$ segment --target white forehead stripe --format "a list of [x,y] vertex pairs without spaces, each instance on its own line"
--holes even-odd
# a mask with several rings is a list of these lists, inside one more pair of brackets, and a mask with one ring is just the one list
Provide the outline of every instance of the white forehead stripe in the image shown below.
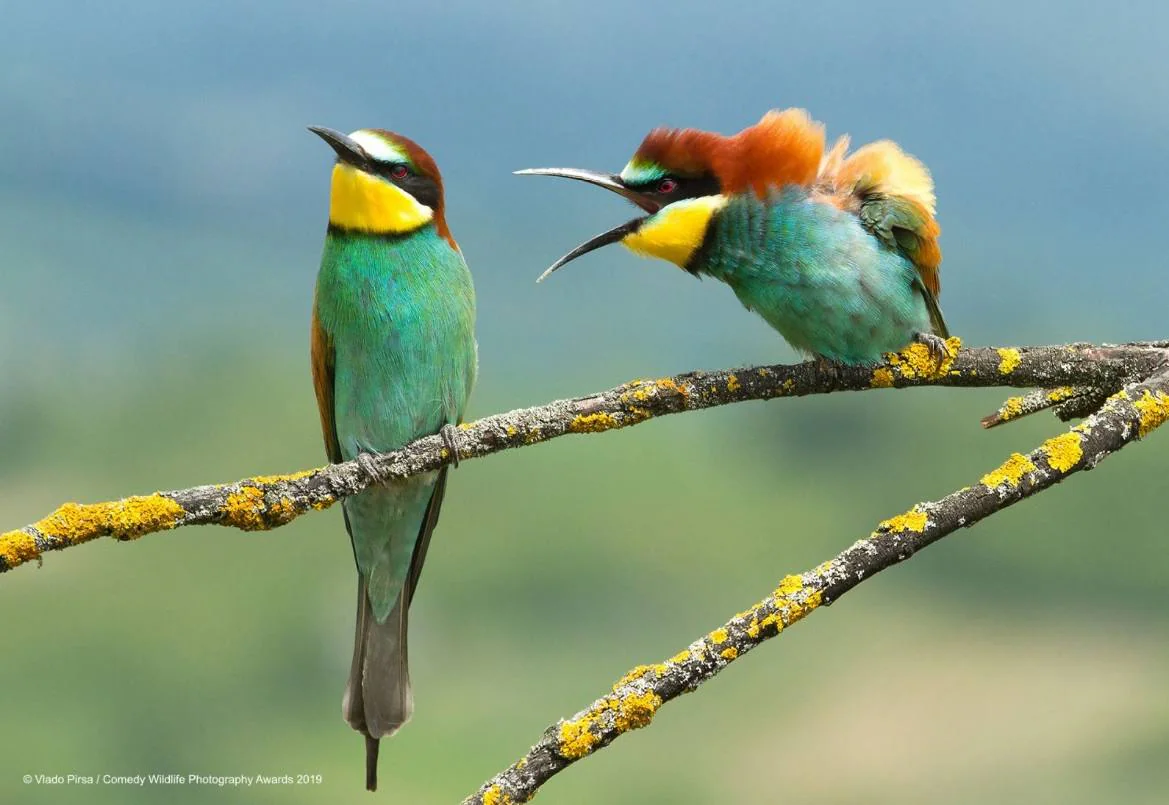
[[410,163],[408,155],[402,150],[379,135],[370,130],[362,129],[353,132],[348,136],[362,147],[375,160],[383,162],[395,162]]

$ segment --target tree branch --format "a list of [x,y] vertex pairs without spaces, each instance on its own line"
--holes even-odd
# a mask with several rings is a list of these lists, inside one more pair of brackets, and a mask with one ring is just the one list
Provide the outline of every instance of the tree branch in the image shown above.
[[[1103,398],[1130,382],[1150,377],[1166,360],[1165,342],[1097,346],[1086,344],[1046,347],[961,349],[960,340],[953,338],[946,359],[937,362],[924,346],[915,344],[876,367],[844,367],[814,362],[684,374],[652,380],[639,380],[584,397],[499,414],[460,426],[460,461],[541,442],[570,433],[594,433],[635,425],[656,417],[746,401],[845,391],[922,386],[1084,388]],[[38,522],[0,535],[0,573],[41,558],[45,552],[67,548],[107,535],[123,541],[181,526],[215,524],[250,530],[265,530],[284,525],[307,511],[323,509],[375,482],[356,460],[287,475],[257,476],[231,483],[197,487],[93,504],[67,503]],[[437,469],[453,461],[440,436],[429,436],[373,459],[377,475],[394,481]],[[1078,412],[1056,410],[1070,416]]]
[[[974,484],[879,523],[876,530],[827,562],[801,574],[785,576],[767,597],[664,662],[638,666],[617,681],[609,692],[569,719],[552,724],[525,756],[481,786],[463,805],[510,805],[529,801],[552,776],[631,730],[647,726],[662,704],[692,691],[747,652],[819,608],[832,603],[865,580],[953,532],[1053,486],[1075,472],[1092,469],[1105,458],[1169,420],[1169,360],[1164,352],[1150,377],[1130,384],[1107,398],[1102,407],[1083,422],[1024,455],[1017,452]],[[1087,377],[1079,376],[1068,383],[1084,383]],[[1024,358],[1009,373],[1020,372]],[[1003,360],[1014,365],[1014,357]]]

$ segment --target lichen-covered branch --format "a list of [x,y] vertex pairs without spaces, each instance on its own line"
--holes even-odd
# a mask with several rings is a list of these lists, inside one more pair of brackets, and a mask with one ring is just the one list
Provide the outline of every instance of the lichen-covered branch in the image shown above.
[[[949,355],[938,362],[923,345],[914,345],[876,367],[840,367],[815,362],[685,374],[653,380],[637,380],[597,394],[504,413],[462,425],[458,458],[464,460],[541,442],[570,433],[593,433],[634,425],[659,416],[745,401],[845,391],[923,386],[1083,387],[1105,395],[1136,379],[1146,378],[1165,360],[1166,348],[1160,343],[1094,346],[1089,344],[1043,347],[962,349],[958,338],[948,340]],[[123,541],[187,525],[218,524],[254,531],[282,526],[309,510],[322,509],[376,482],[356,460],[288,475],[251,477],[234,483],[198,487],[94,504],[69,503],[30,526],[0,534],[0,573],[39,558],[46,552],[68,548],[106,535]],[[453,461],[441,438],[434,435],[373,458],[377,476],[393,481],[436,469]]]
[[[1161,361],[1147,379],[1128,384],[1107,398],[1102,407],[1080,424],[1025,454],[1015,454],[975,483],[936,501],[920,503],[907,512],[881,522],[874,531],[829,561],[801,574],[785,576],[768,596],[664,662],[634,668],[614,684],[609,692],[570,718],[551,725],[524,757],[485,783],[463,805],[512,805],[529,801],[550,778],[578,760],[606,746],[626,732],[648,725],[662,704],[694,690],[739,657],[886,568],[903,561],[943,537],[1056,484],[1077,471],[1088,470],[1135,439],[1143,438],[1169,419],[1169,366],[1162,352]],[[1017,371],[1025,357],[1003,357],[1011,371]],[[1081,376],[1066,382],[1082,385],[1088,378]]]

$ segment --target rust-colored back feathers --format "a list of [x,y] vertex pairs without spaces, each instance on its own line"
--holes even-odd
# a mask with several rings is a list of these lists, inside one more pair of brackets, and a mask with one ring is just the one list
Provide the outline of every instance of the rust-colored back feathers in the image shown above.
[[654,129],[644,140],[631,161],[635,164],[653,164],[683,175],[712,174],[718,178],[723,192],[733,194],[751,190],[761,197],[771,188],[791,184],[810,185],[816,177],[824,147],[824,133],[822,125],[812,120],[802,108],[768,112],[758,123],[730,136],[693,129]]

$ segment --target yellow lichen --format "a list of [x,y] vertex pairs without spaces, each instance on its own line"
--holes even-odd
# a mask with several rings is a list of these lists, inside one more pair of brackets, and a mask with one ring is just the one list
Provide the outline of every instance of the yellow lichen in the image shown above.
[[782,615],[778,612],[772,612],[763,616],[764,609],[763,605],[757,605],[752,611],[752,618],[745,631],[750,638],[754,640],[759,639],[765,629],[769,627],[774,626],[777,632],[782,631],[783,625]]
[[732,646],[722,650],[719,655],[724,659],[728,661],[736,659],[738,655],[738,649]]
[[893,386],[895,380],[893,373],[889,368],[883,367],[879,367],[873,371],[872,375],[871,384],[872,388],[889,388]]
[[[227,523],[248,530],[264,530],[287,524],[297,517],[300,513],[294,500],[287,497],[282,497],[270,505],[266,505],[261,491],[245,486],[240,492],[228,497],[224,507],[231,506],[235,508],[233,516],[241,518],[244,525],[234,522]],[[314,509],[320,510],[328,507],[333,501],[311,503]],[[250,488],[250,492],[243,491]],[[260,493],[257,498],[256,493]]]
[[1063,386],[1048,390],[1046,397],[1049,402],[1055,403],[1063,401],[1070,398],[1075,395],[1075,388],[1068,386]]
[[591,729],[596,717],[589,712],[579,719],[562,723],[559,729],[559,754],[566,759],[578,759],[590,753],[599,741],[598,737],[592,733]]
[[147,496],[135,496],[118,501],[93,504],[66,503],[51,514],[32,526],[46,537],[77,543],[108,534],[122,540],[137,538],[147,533],[174,528],[185,513],[182,507],[170,498],[157,493]]
[[0,558],[3,562],[6,569],[10,569],[39,557],[40,553],[32,536],[26,532],[19,530],[14,530],[0,535]]
[[915,343],[902,350],[900,354],[906,365],[902,372],[908,377],[913,376],[907,372],[910,367],[916,375],[926,379],[931,376],[938,370],[934,355],[926,345],[919,343]]
[[790,392],[795,386],[795,382],[792,378],[788,378],[783,381],[782,388],[783,392]]
[[610,414],[602,412],[600,413],[576,415],[570,423],[568,429],[572,433],[596,433],[619,427],[618,421]]
[[511,425],[506,426],[506,435],[509,437],[514,437],[517,433],[517,429]]
[[494,784],[485,791],[482,798],[483,805],[512,805],[513,801],[510,796],[503,791],[500,785]]
[[680,385],[672,378],[667,377],[656,380],[653,384],[660,390],[666,390],[677,394],[686,399],[689,395],[689,390],[685,387]]
[[765,378],[770,376],[773,374],[771,370],[765,367],[757,369],[757,374],[761,377]]
[[1040,448],[1045,452],[1048,465],[1054,470],[1063,473],[1072,469],[1083,457],[1080,434],[1076,432],[1068,432],[1047,440]]
[[288,482],[311,476],[325,468],[315,468],[317,469],[306,470],[288,474],[272,475],[264,475],[254,476],[246,481],[259,485],[269,485],[280,483]]
[[717,645],[726,642],[729,636],[726,629],[720,627],[709,633],[708,638],[712,644]]
[[937,379],[945,376],[950,370],[961,347],[961,339],[954,337],[945,340],[945,353],[939,360],[926,345],[921,343],[913,343],[897,353],[889,353],[886,357],[892,368],[883,370],[888,374],[879,374],[883,369],[874,370],[872,382],[872,387],[889,387],[883,384],[887,379],[892,386],[893,371],[906,379]]
[[291,498],[283,497],[269,507],[269,520],[274,525],[284,525],[293,520],[298,514],[295,503]]
[[[774,610],[765,615],[766,608],[763,604],[757,605],[752,610],[741,615],[744,619],[749,616],[750,620],[744,631],[750,639],[757,640],[764,636],[765,631],[773,627],[776,633],[782,632],[785,627],[795,623],[820,606],[822,602],[822,591],[814,590],[804,595],[798,594],[807,586],[802,584],[799,589],[793,589],[789,579],[799,579],[799,576],[787,576],[773,594],[773,604]],[[738,654],[737,649],[729,658],[725,650],[720,655],[727,659],[732,659]]]
[[1018,453],[1014,453],[1001,466],[982,477],[981,484],[993,489],[1003,485],[1012,488],[1017,486],[1026,474],[1036,471],[1036,466],[1028,457]]
[[784,625],[789,626],[805,617],[820,606],[822,602],[822,591],[817,590],[810,595],[801,603],[799,603],[792,607],[785,613],[787,616],[784,620]]
[[1022,397],[1016,396],[1007,399],[999,409],[999,419],[1004,422],[1016,418],[1022,414],[1024,410],[1024,401]]
[[654,671],[655,667],[648,665],[638,665],[628,672],[613,685],[614,692],[621,688]]
[[928,518],[925,512],[913,509],[905,513],[883,521],[879,524],[878,531],[882,533],[910,531],[920,533],[924,531],[928,523]]
[[1152,393],[1148,390],[1144,390],[1140,399],[1132,402],[1140,415],[1138,435],[1143,438],[1169,419],[1169,396],[1163,392]]
[[647,726],[662,703],[662,699],[650,689],[641,693],[630,693],[621,697],[616,704],[616,714],[614,722],[616,729],[622,733],[632,729],[637,729]]
[[1019,350],[1015,348],[999,348],[997,351],[1000,357],[998,369],[999,373],[1005,375],[1009,374],[1015,370],[1021,363],[1021,354]]
[[799,591],[803,588],[804,584],[800,575],[788,575],[783,578],[777,588],[777,594],[786,596]]
[[625,421],[626,425],[638,423],[652,417],[652,414],[646,409],[635,407],[631,407]]
[[263,516],[265,505],[263,491],[255,486],[243,485],[235,492],[229,494],[225,501],[223,509],[224,516],[222,522],[226,525],[233,526],[246,531],[264,530],[268,527]]
[[683,650],[670,658],[669,662],[676,664],[679,664],[685,662],[691,658],[691,652],[688,650]]
[[727,390],[732,393],[738,390],[741,386],[740,382],[735,374],[729,374],[727,382]]

